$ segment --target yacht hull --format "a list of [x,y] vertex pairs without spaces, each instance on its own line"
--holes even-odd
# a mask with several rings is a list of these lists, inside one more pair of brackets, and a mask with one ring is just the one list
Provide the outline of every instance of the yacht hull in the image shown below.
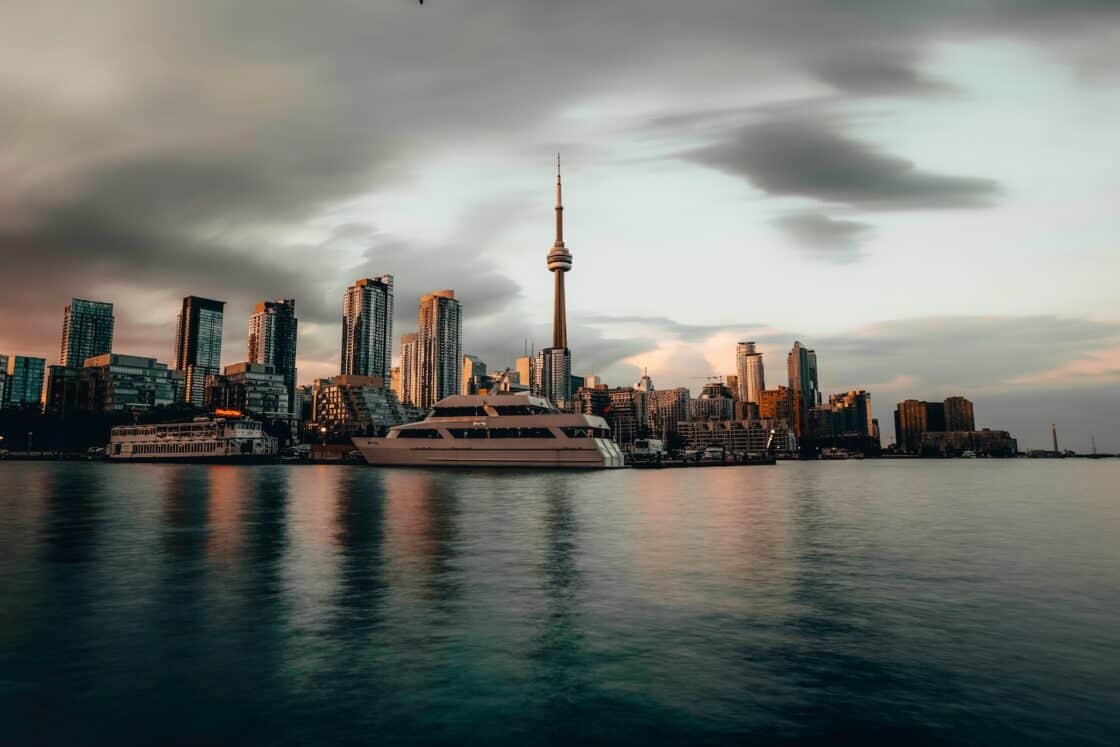
[[616,444],[606,439],[572,439],[579,442],[560,446],[523,439],[490,439],[474,440],[466,443],[435,439],[428,441],[416,439],[354,438],[353,443],[369,465],[435,467],[444,468],[499,467],[561,469],[604,469],[624,466],[623,457]]

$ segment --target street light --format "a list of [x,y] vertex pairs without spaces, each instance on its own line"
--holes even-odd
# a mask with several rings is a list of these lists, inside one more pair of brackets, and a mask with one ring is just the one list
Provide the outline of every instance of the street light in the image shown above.
[[322,444],[325,448],[325,441],[328,430],[327,426],[321,426],[319,430],[320,430]]

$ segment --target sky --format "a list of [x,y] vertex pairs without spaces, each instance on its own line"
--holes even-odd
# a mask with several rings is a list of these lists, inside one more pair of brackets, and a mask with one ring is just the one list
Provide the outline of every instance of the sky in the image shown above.
[[226,300],[223,363],[245,360],[248,314],[263,299],[297,299],[300,381],[338,373],[342,291],[357,278],[390,273],[397,283],[394,338],[414,329],[419,296],[452,287],[464,306],[464,350],[499,368],[550,337],[551,281],[544,260],[552,241],[555,154],[564,163],[565,239],[574,259],[566,284],[573,370],[627,386],[647,368],[656,386],[701,388],[705,376],[733,373],[736,341],[759,341],[769,387],[785,383],[785,355],[795,339],[817,350],[823,393],[868,389],[888,442],[895,402],[963,394],[975,402],[978,426],[1010,429],[1024,447],[1045,447],[1054,421],[1065,448],[1120,450],[1120,209],[1120,2],[973,0],[968,2],[673,0],[479,0],[287,1],[44,0],[10,9],[0,27],[0,352],[57,359],[63,309],[72,296],[114,302],[117,351],[171,360],[176,312],[185,294]]

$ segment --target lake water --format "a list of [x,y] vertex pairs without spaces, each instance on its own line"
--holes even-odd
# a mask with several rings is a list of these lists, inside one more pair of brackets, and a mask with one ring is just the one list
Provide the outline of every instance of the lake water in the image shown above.
[[376,743],[826,743],[835,741],[997,744],[1120,744],[1120,461],[883,461],[680,470],[567,473],[457,473],[333,466],[189,466],[0,462],[0,744],[329,744]]

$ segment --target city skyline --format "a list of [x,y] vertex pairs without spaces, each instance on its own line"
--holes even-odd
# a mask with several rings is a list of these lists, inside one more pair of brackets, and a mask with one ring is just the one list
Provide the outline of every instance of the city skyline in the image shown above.
[[[839,14],[824,7],[650,3],[640,20],[611,7],[568,15],[532,2],[513,14],[486,4],[360,10],[326,4],[313,30],[268,13],[269,45],[250,45],[222,8],[203,12],[189,36],[172,10],[158,7],[105,24],[74,8],[74,30],[59,34],[44,15],[18,13],[9,18],[1,103],[28,116],[2,148],[13,169],[0,203],[0,250],[9,261],[0,284],[0,351],[55,361],[59,313],[72,296],[114,301],[115,352],[164,358],[179,302],[187,294],[229,299],[230,319],[245,320],[258,299],[290,297],[300,302],[300,381],[337,374],[338,293],[356,278],[392,274],[399,279],[394,329],[407,329],[421,294],[450,285],[464,304],[464,349],[496,369],[513,362],[525,339],[549,340],[549,309],[538,303],[554,280],[540,273],[538,248],[548,220],[539,196],[547,155],[562,148],[582,271],[566,295],[573,373],[596,373],[615,385],[636,381],[643,367],[664,383],[735,371],[735,342],[754,339],[774,371],[796,338],[827,356],[819,388],[826,394],[864,387],[881,403],[968,393],[986,421],[1010,428],[1026,446],[1046,446],[1055,420],[1073,447],[1120,447],[1115,388],[1120,380],[1120,323],[1109,277],[1118,275],[1110,166],[1116,159],[1116,8],[1075,2],[1048,8],[992,3],[965,10],[900,9],[886,20],[872,3]],[[227,326],[222,366],[238,362],[247,344],[242,322]],[[400,85],[367,72],[414,69],[427,84]],[[105,78],[83,63],[88,54],[122,61]],[[46,86],[59,70],[75,75],[73,87]],[[138,39],[164,40],[158,59]],[[470,49],[455,43],[465,28],[477,43]],[[373,29],[383,44],[367,45],[361,29]]]

